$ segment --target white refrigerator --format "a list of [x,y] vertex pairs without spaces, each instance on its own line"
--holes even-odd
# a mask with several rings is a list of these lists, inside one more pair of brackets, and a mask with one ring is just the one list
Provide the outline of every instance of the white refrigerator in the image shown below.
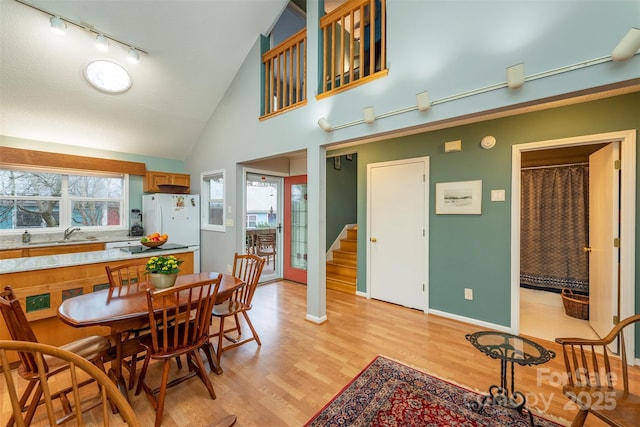
[[174,194],[159,193],[143,195],[142,202],[143,227],[147,235],[155,232],[168,235],[168,243],[183,245],[194,249],[194,272],[200,272],[200,196],[196,194]]

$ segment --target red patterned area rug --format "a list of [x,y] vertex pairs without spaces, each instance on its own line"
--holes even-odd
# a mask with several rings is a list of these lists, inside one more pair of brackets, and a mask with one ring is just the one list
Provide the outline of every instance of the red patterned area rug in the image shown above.
[[[306,423],[304,427],[355,426],[444,426],[476,427],[484,426],[499,427],[530,426],[529,417],[515,410],[487,404],[479,413],[472,410],[470,402],[482,400],[482,395],[381,356],[378,356],[334,398],[319,412]],[[557,427],[561,425],[534,414],[535,425],[541,427]]]

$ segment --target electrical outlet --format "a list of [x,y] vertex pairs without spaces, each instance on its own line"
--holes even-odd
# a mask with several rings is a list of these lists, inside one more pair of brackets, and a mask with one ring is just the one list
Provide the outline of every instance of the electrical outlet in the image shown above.
[[464,291],[464,298],[467,300],[473,300],[473,290],[469,288],[465,288]]

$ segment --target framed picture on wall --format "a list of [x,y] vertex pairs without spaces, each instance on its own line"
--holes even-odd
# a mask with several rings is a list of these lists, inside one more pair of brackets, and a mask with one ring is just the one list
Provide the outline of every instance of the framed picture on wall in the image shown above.
[[473,181],[464,181],[454,182],[436,183],[436,214],[481,214],[482,194],[482,180],[475,180]]

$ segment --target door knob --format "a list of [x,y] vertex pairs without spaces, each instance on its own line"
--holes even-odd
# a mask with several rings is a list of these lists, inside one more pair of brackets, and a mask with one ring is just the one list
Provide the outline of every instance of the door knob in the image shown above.
[[370,240],[373,244],[374,243],[378,241],[377,240],[375,237],[371,237]]
[[592,251],[591,247],[584,247],[583,250],[586,253],[588,253]]

